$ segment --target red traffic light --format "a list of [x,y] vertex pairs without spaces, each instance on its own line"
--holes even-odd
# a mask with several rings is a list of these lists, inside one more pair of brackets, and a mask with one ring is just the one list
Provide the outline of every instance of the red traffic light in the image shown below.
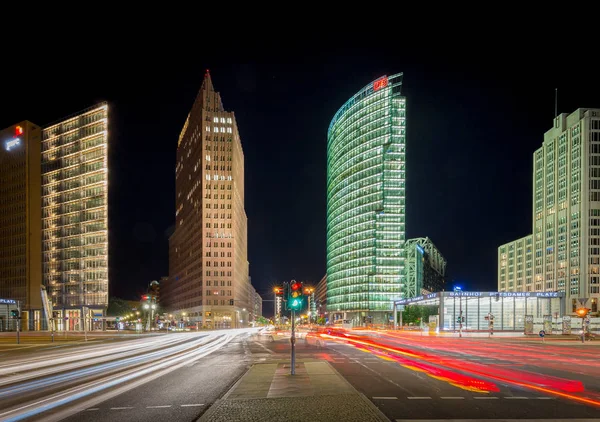
[[23,134],[23,128],[20,126],[16,126],[15,129],[15,136],[18,136]]
[[302,288],[302,284],[299,282],[294,282],[291,286],[291,290],[294,291],[301,290]]
[[147,295],[143,295],[145,296],[142,296],[142,300],[148,300],[148,296]]

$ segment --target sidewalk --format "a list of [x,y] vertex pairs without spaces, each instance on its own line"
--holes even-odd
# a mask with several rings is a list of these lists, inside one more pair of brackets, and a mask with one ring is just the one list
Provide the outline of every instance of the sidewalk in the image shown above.
[[355,389],[326,361],[317,361],[313,362],[296,362],[296,375],[290,375],[290,363],[255,364],[231,389],[223,399],[216,401],[197,422],[225,422],[244,421],[248,422],[281,421],[296,421],[327,422],[331,421],[358,422],[374,422],[389,421],[366,397]]

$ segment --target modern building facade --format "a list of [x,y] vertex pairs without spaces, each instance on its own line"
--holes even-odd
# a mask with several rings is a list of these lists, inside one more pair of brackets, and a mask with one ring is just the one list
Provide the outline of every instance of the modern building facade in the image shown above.
[[263,301],[262,298],[258,292],[257,293],[255,289],[251,289],[253,290],[253,314],[251,320],[252,321],[257,321],[257,319],[263,316],[262,309],[263,305]]
[[185,312],[190,320],[209,328],[222,328],[247,326],[253,305],[253,289],[250,282],[247,255],[247,221],[244,205],[244,156],[234,113],[225,111],[219,93],[215,91],[210,75],[207,70],[200,90],[180,134],[176,157],[176,228],[169,240],[169,281],[163,290],[164,304],[171,313]]
[[[13,301],[20,301],[22,329],[40,330],[42,325],[41,280],[41,198],[40,153],[42,133],[41,127],[28,121],[24,121],[0,131],[0,297],[14,305]],[[4,315],[0,324],[0,329],[13,329]]]
[[109,273],[108,266],[108,109],[107,103],[101,103],[43,128],[42,149],[42,262],[43,283],[46,287],[52,306],[58,317],[56,330],[83,330],[84,319],[88,330],[102,328],[94,319],[105,315],[108,304]]
[[570,114],[562,113],[555,118],[553,127],[545,133],[543,145],[533,153],[533,197],[532,234],[500,246],[498,250],[498,289],[502,292],[564,292],[567,299],[567,313],[571,313],[582,304],[597,314],[600,297],[600,109],[585,109],[581,108]]
[[[447,292],[443,291],[395,301],[396,305],[407,307],[431,307],[436,309],[427,320],[421,322],[437,330],[445,330],[456,331],[461,328],[466,331],[489,331],[492,327],[494,331],[527,331],[527,321],[538,323],[553,317],[562,319],[565,307],[565,295],[561,292],[489,292],[469,291]],[[461,327],[460,324],[461,315],[465,319]],[[551,327],[547,333],[553,332]]]
[[408,239],[405,244],[406,261],[405,280],[405,288],[403,293],[403,297],[408,298],[419,296],[419,295],[442,291],[445,283],[446,261],[442,255],[429,238],[420,238]]
[[403,288],[405,225],[405,145],[406,99],[401,96],[402,74],[384,76],[368,84],[342,106],[331,121],[328,132],[327,155],[327,304],[330,320],[343,318],[358,324],[364,321],[379,323],[390,320],[392,308],[392,300],[400,298]]

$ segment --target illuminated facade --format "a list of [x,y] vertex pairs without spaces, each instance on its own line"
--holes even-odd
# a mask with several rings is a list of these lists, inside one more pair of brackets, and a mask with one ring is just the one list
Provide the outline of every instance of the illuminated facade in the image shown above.
[[54,309],[58,314],[57,330],[82,330],[85,315],[88,329],[102,328],[94,318],[103,316],[108,304],[108,216],[107,201],[108,197],[107,134],[107,104],[102,103],[47,127],[43,130],[42,153],[42,261],[43,281]]
[[553,128],[544,134],[543,146],[533,153],[533,197],[532,234],[518,240],[502,245],[498,248],[498,290],[502,292],[564,292],[567,299],[567,313],[574,312],[581,300],[596,314],[600,297],[600,109],[579,109],[570,114],[563,113],[555,118]]
[[328,131],[327,160],[327,309],[331,320],[341,318],[351,320],[356,324],[367,322],[380,323],[387,322],[392,310],[392,300],[401,298],[403,287],[405,226],[405,98],[401,96],[402,73],[388,77],[383,77],[367,85],[342,106],[333,118]]
[[164,303],[171,313],[185,313],[190,320],[208,328],[229,328],[247,326],[254,309],[254,290],[250,284],[247,254],[247,221],[244,205],[244,156],[234,113],[225,111],[219,93],[215,91],[208,71],[180,135],[176,157],[176,228],[169,240],[169,280],[163,292]]
[[439,251],[428,237],[422,238],[408,239],[405,244],[406,264],[405,281],[403,297],[408,298],[414,297],[424,294],[441,291],[444,289],[446,265],[446,261]]
[[[40,152],[42,131],[40,127],[28,121],[24,121],[0,131],[0,299],[20,301],[22,313],[21,329],[42,330],[41,293],[41,243]],[[6,317],[0,321],[0,330],[16,329]]]

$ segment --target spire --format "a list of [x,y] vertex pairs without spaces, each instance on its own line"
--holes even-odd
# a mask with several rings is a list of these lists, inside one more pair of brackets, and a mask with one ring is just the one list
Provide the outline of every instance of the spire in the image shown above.
[[206,70],[201,88],[201,90],[206,90],[215,92],[214,91],[214,86],[213,86],[210,74],[209,69],[206,69]]

